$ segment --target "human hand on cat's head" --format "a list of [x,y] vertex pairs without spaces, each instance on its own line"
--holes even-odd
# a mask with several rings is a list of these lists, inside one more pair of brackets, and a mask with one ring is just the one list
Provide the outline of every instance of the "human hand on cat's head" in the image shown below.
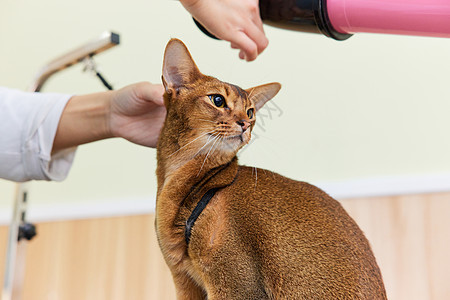
[[148,82],[142,82],[127,86],[119,90],[113,92],[110,104],[109,125],[110,131],[112,136],[121,137],[137,144],[149,147],[156,147],[160,132],[165,118],[166,112],[163,99],[164,89],[161,84],[152,84]]
[[258,0],[179,0],[197,21],[201,23],[210,33],[223,40],[229,41],[233,49],[240,49],[239,57],[248,61],[252,61],[256,59],[268,45],[268,40],[264,33],[263,24],[260,16]]

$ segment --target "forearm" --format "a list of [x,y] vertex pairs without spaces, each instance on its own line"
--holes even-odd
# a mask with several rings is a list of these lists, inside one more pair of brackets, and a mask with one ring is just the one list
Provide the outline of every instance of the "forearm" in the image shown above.
[[109,121],[110,101],[112,96],[112,92],[101,92],[99,93],[77,96],[73,96],[69,101],[64,110],[61,117],[53,144],[52,154],[60,150],[99,140],[112,137],[109,126]]

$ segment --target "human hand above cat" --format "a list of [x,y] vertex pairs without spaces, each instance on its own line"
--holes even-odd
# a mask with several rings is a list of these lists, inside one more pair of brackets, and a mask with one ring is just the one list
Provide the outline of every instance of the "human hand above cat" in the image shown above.
[[166,112],[163,99],[164,89],[161,84],[152,84],[148,82],[143,82],[130,85],[119,90],[113,95],[110,105],[110,118],[109,120],[111,135],[121,137],[140,145],[151,147],[156,147],[160,132],[165,118]]
[[152,84],[147,81],[127,86],[119,90],[72,96],[63,112],[58,126],[53,145],[52,153],[68,148],[95,141],[115,137],[121,137],[140,145],[151,147],[156,147],[160,132],[165,118],[166,112],[163,101],[164,88],[159,84]]
[[260,17],[258,0],[179,0],[183,5],[191,14],[200,23],[211,33],[219,38],[230,42],[233,49],[240,49],[239,57],[248,61],[253,61],[268,45],[268,40],[265,35],[261,18]]

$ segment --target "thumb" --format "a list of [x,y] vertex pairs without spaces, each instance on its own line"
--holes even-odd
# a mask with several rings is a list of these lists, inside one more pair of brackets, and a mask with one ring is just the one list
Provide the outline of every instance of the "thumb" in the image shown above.
[[147,101],[152,102],[158,105],[164,105],[164,103],[163,96],[165,91],[163,86],[161,85],[163,84],[153,84],[149,82],[142,82],[137,84],[136,83],[135,90],[136,96],[141,99]]

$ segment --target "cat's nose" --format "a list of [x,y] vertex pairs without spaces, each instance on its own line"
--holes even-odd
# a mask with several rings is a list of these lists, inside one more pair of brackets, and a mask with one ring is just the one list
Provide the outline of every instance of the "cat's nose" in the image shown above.
[[243,132],[247,130],[250,126],[251,125],[250,122],[249,122],[245,120],[239,120],[241,121],[237,121],[237,124],[241,126]]

